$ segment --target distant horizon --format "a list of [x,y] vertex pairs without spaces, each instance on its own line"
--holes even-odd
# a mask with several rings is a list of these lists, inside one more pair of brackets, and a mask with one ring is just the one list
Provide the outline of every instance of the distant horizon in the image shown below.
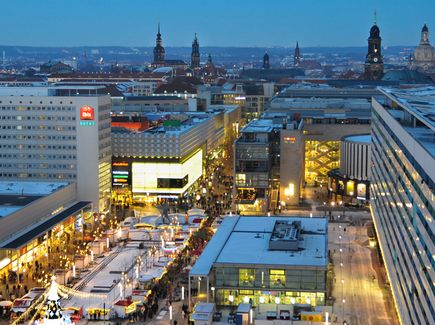
[[[141,46],[127,45],[82,45],[60,46],[49,46],[27,45],[10,45],[0,44],[0,47],[18,47],[41,48],[82,48],[86,47],[91,48],[110,48],[114,47],[127,48],[153,48],[154,45],[147,46],[139,45]],[[240,46],[210,45],[206,45],[202,46],[200,43],[200,48],[235,48],[246,49],[250,48],[257,49],[294,49],[296,45],[294,46]],[[353,45],[345,46],[347,45],[333,46],[303,46],[299,44],[300,49],[321,48],[367,48],[367,45]],[[383,45],[382,48],[384,48],[417,47],[418,43],[414,45],[389,45],[387,46]],[[190,49],[192,46],[178,46],[168,45],[164,48],[186,48]]]

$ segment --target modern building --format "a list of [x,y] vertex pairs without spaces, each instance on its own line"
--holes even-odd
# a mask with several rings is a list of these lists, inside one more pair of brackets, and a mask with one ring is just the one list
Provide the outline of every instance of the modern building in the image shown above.
[[157,124],[150,128],[142,131],[134,131],[130,128],[113,128],[112,133],[113,163],[113,186],[129,186],[134,196],[152,200],[160,198],[170,198],[177,199],[185,194],[194,183],[203,175],[204,167],[204,162],[208,154],[218,149],[224,142],[230,131],[234,129],[233,123],[237,122],[240,117],[240,108],[234,106],[217,108],[212,111],[205,113],[194,112],[174,113],[169,114],[164,112],[148,114],[148,119],[153,118],[158,120]]
[[428,72],[435,69],[435,49],[431,45],[429,39],[429,29],[425,23],[421,31],[421,39],[419,44],[416,48],[413,54],[410,58],[410,68],[413,70],[420,70],[426,72]]
[[340,168],[334,169],[328,172],[329,179],[328,190],[329,197],[335,202],[340,202],[344,203],[351,202],[355,203],[360,202],[365,203],[370,199],[369,181],[371,143],[371,138],[369,134],[365,135],[351,135],[342,138],[340,146]]
[[23,180],[61,182],[77,182],[78,201],[92,201],[95,210],[105,210],[109,203],[111,184],[111,137],[110,117],[111,103],[110,98],[104,91],[105,87],[77,86],[65,86],[61,87],[10,87],[0,88],[0,109],[1,113],[0,126],[0,180],[8,181]]
[[0,272],[13,271],[19,274],[24,274],[28,264],[37,258],[41,263],[48,264],[57,247],[76,250],[72,245],[73,241],[84,237],[84,224],[94,224],[94,215],[91,201],[78,201],[77,196],[77,184],[65,182],[15,181],[0,181]]
[[372,214],[379,242],[398,314],[402,324],[435,324],[435,311],[433,302],[435,301],[435,225],[434,221],[435,211],[435,88],[430,86],[411,89],[381,89],[383,99],[374,99],[372,104],[371,201]]
[[[237,306],[241,303],[251,303],[263,312],[269,311],[275,311],[279,308],[289,310],[299,305],[310,306],[324,306],[327,292],[326,284],[328,259],[327,238],[327,220],[322,218],[268,217],[236,217],[226,217],[189,273],[189,285],[198,288],[198,297],[204,297],[204,292],[207,302],[211,297],[218,306]],[[210,287],[214,290],[211,294]]]

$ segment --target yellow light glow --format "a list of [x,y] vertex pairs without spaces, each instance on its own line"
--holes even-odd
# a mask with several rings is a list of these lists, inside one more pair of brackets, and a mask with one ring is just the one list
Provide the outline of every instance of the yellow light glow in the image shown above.
[[[182,163],[168,163],[164,162],[160,163],[150,162],[134,162],[132,165],[132,172],[133,178],[132,183],[133,193],[164,193],[183,194],[202,174],[202,165],[203,151],[200,150]],[[176,178],[180,179],[185,177],[188,174],[188,183],[182,188],[157,188],[157,178]]]

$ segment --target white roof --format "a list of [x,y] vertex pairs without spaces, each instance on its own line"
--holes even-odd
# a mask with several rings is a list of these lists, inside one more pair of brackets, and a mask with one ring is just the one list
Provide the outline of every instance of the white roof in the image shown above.
[[68,182],[37,182],[25,181],[21,182],[13,181],[0,181],[0,195],[34,195],[36,196],[40,195],[42,196],[47,195],[55,191],[60,188],[68,185]]
[[210,272],[214,262],[218,256],[223,246],[232,232],[234,227],[238,220],[238,217],[226,217],[216,233],[214,235],[191,270],[189,271],[190,276],[207,276]]
[[[205,276],[209,274],[211,269],[214,264],[225,264],[244,265],[248,264],[257,265],[273,265],[301,267],[326,267],[327,263],[327,220],[324,218],[300,218],[282,216],[284,217],[226,217],[219,228],[190,272],[190,276]],[[275,224],[276,220],[289,220],[294,221],[300,221],[302,229],[302,240],[299,241],[299,251],[269,250],[269,240]]]

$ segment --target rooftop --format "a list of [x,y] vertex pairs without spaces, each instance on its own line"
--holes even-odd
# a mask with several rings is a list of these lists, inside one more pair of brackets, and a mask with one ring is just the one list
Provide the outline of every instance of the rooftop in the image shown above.
[[[289,267],[326,267],[327,263],[327,220],[322,218],[275,217],[226,217],[200,257],[190,272],[190,276],[205,276],[209,274],[213,265],[229,264],[238,265],[277,265]],[[297,250],[291,250],[269,249],[269,243],[277,221],[300,222],[301,226],[300,238]]]
[[361,135],[352,135],[344,137],[344,140],[350,142],[357,142],[361,143],[370,144],[371,142],[371,135],[369,134],[363,134]]
[[24,206],[42,197],[52,193],[64,186],[69,184],[65,182],[59,182],[55,183],[51,182],[22,182],[0,181],[0,217],[6,216],[20,209]]
[[[433,157],[435,157],[435,87],[431,86],[403,89],[398,89],[384,88],[380,89],[389,99],[398,104],[403,111],[387,106],[387,110],[396,120],[400,122],[404,129]],[[411,119],[406,116],[405,113],[414,118],[416,122],[414,124],[410,124]]]

